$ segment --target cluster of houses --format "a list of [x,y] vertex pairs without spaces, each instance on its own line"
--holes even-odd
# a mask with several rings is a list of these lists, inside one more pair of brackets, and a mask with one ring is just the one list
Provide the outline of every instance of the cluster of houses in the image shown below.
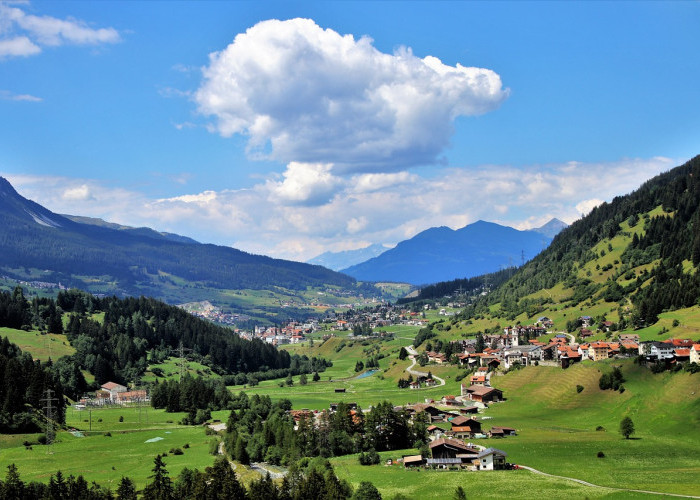
[[[482,423],[473,414],[479,410],[476,406],[461,407],[457,412],[443,410],[429,403],[423,403],[400,408],[409,412],[412,416],[425,411],[430,417],[431,424],[428,428],[430,456],[415,455],[403,457],[403,463],[406,468],[422,467],[448,469],[457,468],[471,470],[498,470],[507,468],[506,459],[507,455],[504,451],[494,448],[475,445],[466,441],[477,438],[500,438],[516,434],[516,429],[508,427],[493,426],[487,431],[482,428]],[[438,424],[449,423],[451,427],[446,430]]]
[[[463,406],[460,401],[460,408],[450,409],[443,409],[445,402],[456,398],[446,395],[439,406],[430,402],[394,407],[394,411],[406,413],[412,419],[417,415],[425,413],[428,417],[429,456],[416,455],[406,456],[399,460],[406,468],[423,467],[445,469],[488,470],[497,470],[509,468],[506,462],[507,453],[495,448],[480,446],[467,441],[473,439],[502,438],[516,435],[516,429],[509,427],[493,426],[488,430],[482,428],[482,423],[475,415],[481,406]],[[309,419],[318,425],[322,415],[327,412],[333,413],[338,410],[339,403],[331,403],[328,410],[321,412],[305,409],[288,411],[297,423],[303,418]],[[349,402],[345,404],[353,421],[359,423],[357,403]]]
[[313,320],[306,323],[290,322],[283,326],[273,326],[269,327],[261,326],[256,326],[253,332],[245,332],[239,333],[240,336],[249,340],[256,338],[268,343],[275,345],[295,344],[306,341],[306,335],[319,330],[319,325],[317,321]]
[[151,401],[146,390],[129,390],[126,386],[113,382],[108,382],[101,385],[101,388],[94,393],[94,396],[84,397],[79,400],[79,405],[85,406],[128,405],[126,404],[146,403]]
[[[487,347],[480,353],[476,353],[476,343],[475,339],[455,341],[462,352],[456,355],[459,363],[470,368],[482,367],[491,370],[501,367],[508,369],[515,365],[525,366],[542,364],[547,365],[558,365],[565,368],[574,363],[586,360],[598,361],[621,356],[642,356],[648,362],[664,361],[669,362],[690,362],[700,363],[698,356],[700,345],[689,339],[669,339],[664,341],[640,342],[638,334],[622,334],[614,341],[573,342],[573,334],[557,334],[548,341],[541,341],[539,337],[548,332],[544,326],[534,325],[526,326],[517,325],[505,328],[502,334],[484,335],[484,343]],[[588,330],[582,328],[579,337],[585,337]],[[543,325],[547,324],[548,318],[541,318]],[[528,339],[526,344],[520,345],[521,339]],[[586,317],[581,317],[585,326],[585,321]],[[436,363],[444,362],[436,359]]]

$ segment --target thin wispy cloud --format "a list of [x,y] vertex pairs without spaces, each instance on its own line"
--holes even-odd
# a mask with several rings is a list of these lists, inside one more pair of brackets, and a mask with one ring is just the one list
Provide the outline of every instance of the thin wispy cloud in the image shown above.
[[[481,219],[525,229],[540,226],[553,217],[572,222],[603,201],[633,191],[645,180],[680,163],[667,158],[651,158],[602,163],[569,163],[527,167],[492,165],[471,169],[445,168],[429,178],[416,174],[359,174],[349,177],[334,176],[324,165],[318,165],[319,181],[304,168],[287,170],[286,176],[268,178],[247,189],[207,191],[151,200],[141,192],[113,188],[97,181],[54,177],[7,176],[19,192],[57,212],[92,216],[127,225],[151,227],[192,237],[201,241],[229,245],[251,252],[297,260],[306,260],[327,250],[337,251],[357,248],[372,243],[394,244],[430,227],[446,225],[455,229]],[[296,191],[304,193],[302,200],[318,199],[313,205],[293,199]],[[296,182],[300,185],[289,193],[290,182]],[[380,186],[381,190],[368,189],[374,185]]]
[[61,19],[50,16],[31,14],[27,12],[29,4],[12,4],[5,2],[0,2],[0,58],[30,56],[42,53],[42,47],[55,47],[63,45],[87,45],[92,46],[121,42],[121,36],[115,28],[97,28],[93,27],[83,20],[72,18]]
[[14,101],[35,102],[41,102],[44,100],[40,97],[35,96],[28,94],[16,94],[6,90],[0,90],[0,100]]

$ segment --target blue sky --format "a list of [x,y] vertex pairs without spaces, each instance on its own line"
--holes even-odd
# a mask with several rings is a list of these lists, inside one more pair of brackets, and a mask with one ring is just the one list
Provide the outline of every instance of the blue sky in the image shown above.
[[700,3],[691,2],[70,2],[0,2],[0,170],[22,194],[58,212],[93,216],[130,225],[144,225],[271,256],[305,260],[327,250],[353,249],[373,243],[393,244],[431,226],[459,227],[482,218],[522,228],[540,225],[553,216],[570,222],[600,202],[628,192],[652,176],[698,154],[700,131],[700,55]]

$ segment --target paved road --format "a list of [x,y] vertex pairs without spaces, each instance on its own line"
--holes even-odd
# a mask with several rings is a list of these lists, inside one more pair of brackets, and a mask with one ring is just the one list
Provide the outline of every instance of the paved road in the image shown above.
[[[412,368],[416,365],[417,361],[416,362],[417,352],[413,346],[409,346],[405,348],[409,354],[409,359],[412,359],[412,364],[405,370],[410,374],[416,377],[427,377],[429,373],[415,370]],[[433,374],[432,377],[439,382],[437,386],[445,386],[445,380]]]
[[680,494],[666,493],[645,490],[610,487],[598,485],[574,478],[555,475],[543,472],[528,466],[518,464],[520,468],[528,470],[536,474],[559,479],[569,480],[590,487],[612,490],[613,491],[624,491],[663,496],[685,498],[700,499],[700,496],[684,495]]

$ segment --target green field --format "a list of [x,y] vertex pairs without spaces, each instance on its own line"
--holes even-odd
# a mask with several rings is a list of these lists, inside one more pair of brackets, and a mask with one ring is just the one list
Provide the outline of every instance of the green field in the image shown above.
[[9,341],[20,347],[22,351],[30,353],[34,359],[45,361],[50,358],[55,360],[65,355],[71,355],[76,351],[69,343],[65,335],[47,334],[43,334],[34,330],[26,331],[2,327],[0,330],[0,338],[7,337]]
[[468,498],[495,498],[541,499],[602,498],[613,499],[636,498],[640,497],[652,498],[648,495],[618,492],[605,488],[595,488],[581,485],[571,481],[540,476],[524,470],[514,471],[486,471],[478,472],[456,471],[407,470],[400,465],[387,466],[382,465],[386,460],[399,458],[403,455],[415,454],[417,450],[399,450],[401,451],[381,453],[382,464],[373,466],[363,466],[358,463],[357,454],[333,459],[331,461],[339,478],[348,480],[353,487],[357,487],[361,481],[370,481],[377,487],[384,498],[389,499],[396,495],[400,494],[412,499],[452,499],[457,486],[462,486]]
[[[88,410],[78,411],[67,409],[67,422],[69,426],[82,430],[85,437],[77,437],[69,432],[60,431],[49,455],[47,446],[33,445],[31,450],[24,447],[22,441],[36,442],[37,435],[23,435],[19,437],[2,436],[0,440],[0,469],[5,470],[8,464],[16,464],[23,480],[45,482],[59,469],[66,475],[84,475],[87,480],[115,488],[122,476],[127,476],[133,479],[140,489],[148,483],[156,454],[168,453],[173,448],[182,448],[183,455],[169,455],[164,459],[171,477],[176,477],[184,467],[203,469],[213,463],[214,457],[209,453],[211,441],[218,438],[206,435],[202,427],[181,426],[176,423],[185,415],[181,413],[166,414],[163,410],[141,409],[141,425],[138,419],[139,410],[135,408],[109,408],[92,410],[92,433],[88,432],[90,416]],[[216,412],[215,418],[227,418],[228,412]],[[124,416],[124,422],[119,423],[119,416]],[[155,438],[163,438],[153,442],[145,442]],[[112,436],[105,436],[108,431]],[[190,448],[183,448],[187,443]]]
[[[179,378],[181,371],[181,362],[182,358],[176,357],[170,357],[162,363],[149,365],[148,369],[145,373],[142,379],[145,382],[155,382],[156,380],[175,379]],[[213,372],[210,367],[204,365],[198,362],[186,360],[185,359],[182,372],[183,375],[188,374],[194,377],[203,377],[211,379],[221,378],[221,376]],[[155,368],[160,369],[163,373],[163,377],[158,377],[151,371]]]
[[[493,405],[486,414],[494,418],[488,423],[518,428],[518,436],[504,439],[496,445],[509,453],[509,459],[549,473],[582,479],[600,485],[684,494],[696,494],[700,489],[700,397],[700,378],[698,374],[678,373],[652,374],[648,369],[635,365],[630,361],[619,363],[610,360],[602,363],[587,362],[565,370],[549,367],[529,367],[493,380],[493,385],[502,389],[509,401]],[[598,389],[599,370],[609,370],[612,363],[621,365],[626,380],[624,393]],[[635,439],[624,440],[619,433],[619,421],[626,416],[632,417],[636,430]],[[584,390],[577,394],[576,385],[582,385]],[[605,458],[597,458],[598,451],[605,453]],[[605,430],[595,431],[601,425]]]

